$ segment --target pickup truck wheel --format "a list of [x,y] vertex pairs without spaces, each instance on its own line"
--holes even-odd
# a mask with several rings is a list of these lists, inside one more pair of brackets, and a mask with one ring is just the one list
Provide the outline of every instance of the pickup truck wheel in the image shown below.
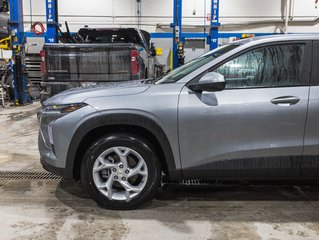
[[152,198],[160,184],[161,170],[160,164],[149,143],[141,138],[133,135],[126,135],[127,134],[113,134],[105,136],[96,141],[87,151],[82,162],[81,169],[81,179],[83,186],[92,198],[97,202],[108,209],[119,210],[125,210],[136,209]]
[[146,68],[144,75],[144,79],[148,79],[148,70]]

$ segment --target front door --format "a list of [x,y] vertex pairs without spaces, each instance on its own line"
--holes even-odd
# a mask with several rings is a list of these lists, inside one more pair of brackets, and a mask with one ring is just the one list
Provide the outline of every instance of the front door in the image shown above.
[[296,177],[300,176],[300,168],[309,92],[310,64],[308,55],[311,51],[311,42],[297,42],[266,46],[260,46],[233,57],[210,70],[224,75],[226,82],[226,89],[216,93],[203,92],[202,94],[194,93],[185,86],[180,95],[179,106],[179,131],[181,158],[184,177],[197,177],[201,178],[216,177],[240,178]]

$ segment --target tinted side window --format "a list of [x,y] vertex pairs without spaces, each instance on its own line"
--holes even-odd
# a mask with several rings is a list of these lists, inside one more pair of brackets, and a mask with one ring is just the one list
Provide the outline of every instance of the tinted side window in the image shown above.
[[225,76],[226,84],[226,88],[238,88],[261,87],[271,87],[292,86],[301,85],[301,75],[304,62],[305,44],[291,44],[289,45],[285,45],[269,46],[257,49],[246,53],[224,64],[215,70],[217,72]]

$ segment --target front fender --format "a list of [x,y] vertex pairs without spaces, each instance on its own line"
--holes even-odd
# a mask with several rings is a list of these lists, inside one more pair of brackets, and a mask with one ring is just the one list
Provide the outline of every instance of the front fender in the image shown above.
[[75,164],[76,158],[76,154],[81,143],[82,139],[84,139],[86,135],[92,131],[97,128],[109,126],[119,126],[124,125],[140,127],[145,129],[152,133],[160,144],[166,159],[166,165],[167,165],[169,174],[171,179],[180,179],[182,175],[181,168],[177,169],[176,164],[179,160],[174,158],[170,143],[164,131],[155,121],[148,117],[136,114],[130,113],[110,113],[108,114],[103,114],[90,118],[85,121],[78,127],[73,136],[68,150],[67,157],[66,170],[71,171],[68,175],[74,177],[73,171]]

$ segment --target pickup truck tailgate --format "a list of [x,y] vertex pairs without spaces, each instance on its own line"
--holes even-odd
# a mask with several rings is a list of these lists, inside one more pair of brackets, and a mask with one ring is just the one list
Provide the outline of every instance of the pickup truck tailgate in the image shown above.
[[52,74],[51,80],[53,80],[61,82],[66,81],[70,82],[75,81],[92,81],[96,82],[113,80],[117,81],[124,80],[130,80],[131,70],[131,49],[134,49],[134,45],[128,44],[77,44],[71,46],[67,44],[63,45],[48,45],[45,47],[46,55],[46,69],[49,80]]

